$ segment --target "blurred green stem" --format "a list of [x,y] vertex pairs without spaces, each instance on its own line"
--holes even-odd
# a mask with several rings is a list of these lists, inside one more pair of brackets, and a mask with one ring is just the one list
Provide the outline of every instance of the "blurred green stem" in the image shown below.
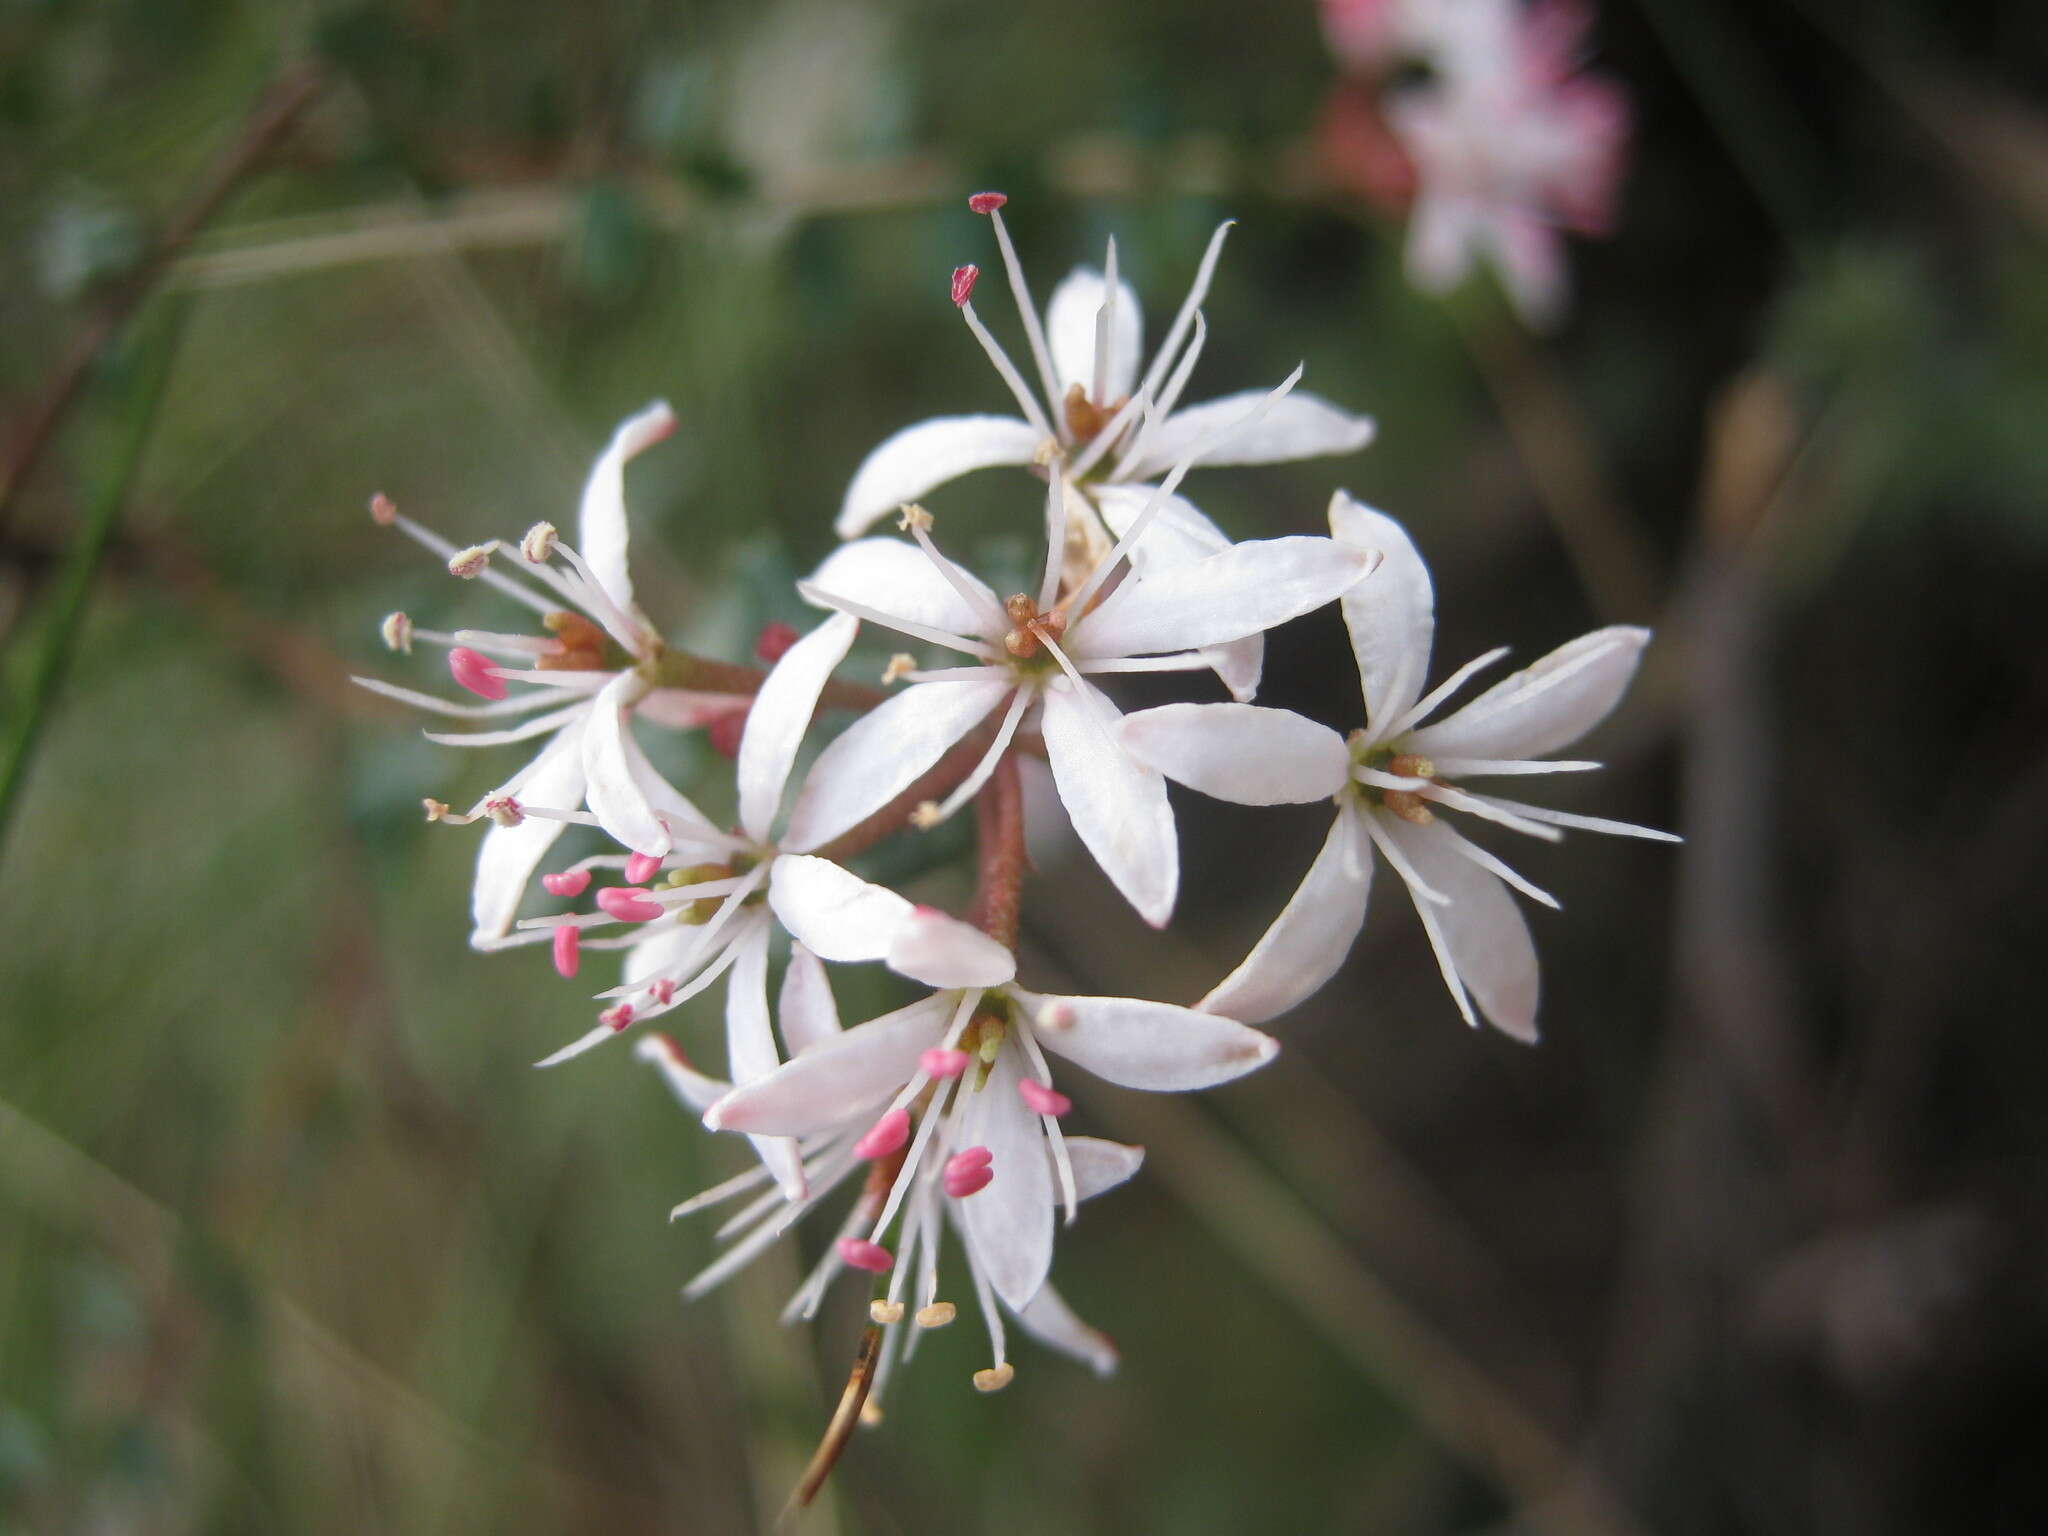
[[88,506],[85,519],[64,559],[51,595],[40,653],[35,657],[0,765],[0,851],[4,851],[8,829],[44,728],[69,665],[96,578],[156,422],[178,348],[189,300],[179,297],[168,303],[161,332],[152,342],[140,344],[130,413],[105,479]]

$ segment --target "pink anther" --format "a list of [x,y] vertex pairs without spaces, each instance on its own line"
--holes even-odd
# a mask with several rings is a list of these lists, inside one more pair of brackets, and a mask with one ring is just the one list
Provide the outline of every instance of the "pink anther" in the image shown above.
[[630,1004],[621,1003],[600,1013],[599,1022],[605,1024],[615,1032],[624,1030],[633,1021],[635,1014]]
[[479,653],[467,647],[456,647],[449,652],[448,661],[451,674],[456,682],[465,689],[488,700],[497,701],[507,698],[508,689],[502,675],[495,666]]
[[942,1184],[945,1194],[952,1198],[963,1199],[986,1187],[993,1179],[992,1155],[987,1147],[977,1146],[957,1154],[948,1160],[942,1172]]
[[1036,1113],[1056,1118],[1063,1116],[1072,1108],[1071,1101],[1068,1097],[1033,1079],[1025,1078],[1018,1082],[1018,1093],[1023,1102]]
[[381,526],[390,526],[396,521],[398,514],[396,506],[388,496],[381,492],[373,495],[369,502],[369,513],[375,523]]
[[628,886],[600,888],[595,898],[597,905],[611,917],[624,922],[646,922],[662,916],[665,910],[656,903],[645,899],[648,894],[645,888]]
[[963,306],[969,302],[979,275],[979,268],[972,263],[955,268],[951,277],[951,298],[956,307]]
[[757,637],[754,649],[756,657],[763,663],[771,665],[778,661],[799,639],[798,631],[790,624],[774,620],[764,626]]
[[866,1160],[875,1160],[895,1153],[907,1143],[910,1133],[910,1117],[906,1108],[896,1107],[883,1114],[867,1132],[856,1142],[853,1150],[856,1157]]
[[665,1007],[672,1002],[677,990],[677,982],[669,978],[663,978],[651,984],[647,991],[657,1005]]
[[843,1261],[849,1266],[878,1274],[886,1272],[893,1267],[893,1255],[885,1248],[871,1241],[852,1237],[843,1237],[838,1240],[837,1249]]
[[591,882],[592,876],[590,870],[568,870],[541,875],[541,882],[545,890],[554,896],[572,898],[581,895]]
[[1007,194],[990,191],[975,194],[969,197],[968,205],[973,212],[980,214],[990,214],[1004,207],[1008,201]]
[[953,1155],[946,1163],[946,1172],[964,1172],[975,1168],[986,1167],[992,1163],[992,1152],[987,1146],[976,1145]]
[[935,1079],[947,1079],[957,1077],[965,1072],[971,1061],[969,1054],[962,1050],[934,1047],[922,1052],[919,1061],[921,1070],[928,1076]]
[[553,932],[553,961],[558,974],[566,979],[574,977],[578,971],[580,959],[580,928],[572,923],[557,925]]
[[712,748],[726,759],[734,761],[737,757],[747,717],[746,711],[724,714],[707,725],[707,737]]
[[630,886],[644,886],[661,867],[662,860],[659,856],[636,852],[629,857],[625,867],[625,876]]

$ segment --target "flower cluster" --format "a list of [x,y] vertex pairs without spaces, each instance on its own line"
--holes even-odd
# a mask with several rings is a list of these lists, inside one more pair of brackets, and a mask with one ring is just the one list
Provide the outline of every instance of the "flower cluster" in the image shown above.
[[1321,131],[1322,157],[1336,179],[1382,206],[1409,213],[1407,268],[1413,284],[1434,294],[1449,291],[1481,260],[1490,260],[1522,318],[1537,326],[1555,322],[1568,295],[1561,234],[1603,235],[1609,227],[1629,123],[1628,104],[1617,86],[1578,67],[1593,12],[1580,0],[1320,0],[1325,36],[1346,74],[1327,103]]
[[[540,740],[538,754],[464,812],[428,800],[430,819],[481,824],[471,941],[484,950],[546,945],[562,978],[580,976],[587,950],[619,955],[589,1025],[539,1065],[555,1066],[724,985],[723,1076],[700,1069],[672,1035],[644,1031],[636,1049],[708,1129],[747,1137],[755,1161],[673,1214],[734,1202],[722,1255],[685,1288],[695,1297],[741,1269],[817,1207],[849,1191],[837,1231],[788,1309],[808,1318],[846,1270],[867,1274],[877,1345],[860,1387],[871,1418],[886,1380],[925,1330],[951,1322],[949,1245],[988,1328],[985,1392],[1012,1379],[1005,1323],[1106,1372],[1116,1352],[1050,1285],[1055,1231],[1087,1200],[1135,1174],[1141,1149],[1073,1132],[1055,1064],[1128,1088],[1174,1093],[1225,1083],[1271,1060],[1277,1043],[1255,1027],[1298,1005],[1336,972],[1361,925],[1376,858],[1408,886],[1460,1012],[1533,1040],[1538,979],[1530,935],[1507,888],[1550,899],[1449,823],[1450,812],[1551,839],[1567,828],[1665,835],[1480,794],[1467,780],[1594,767],[1547,757],[1596,723],[1621,698],[1647,634],[1617,627],[1581,638],[1432,721],[1490,653],[1425,693],[1434,617],[1430,577],[1402,528],[1338,490],[1328,507],[1329,535],[1232,540],[1179,492],[1196,468],[1350,453],[1371,439],[1372,422],[1297,389],[1300,369],[1273,387],[1182,405],[1207,335],[1202,305],[1229,226],[1218,230],[1158,351],[1144,360],[1139,302],[1108,255],[1062,280],[1040,316],[993,194],[981,194],[1015,301],[1035,386],[974,310],[975,267],[956,270],[950,296],[1019,414],[937,417],[880,444],[854,472],[836,523],[844,542],[797,587],[821,618],[807,634],[770,625],[750,666],[674,649],[634,602],[624,498],[625,465],[675,426],[660,403],[625,421],[590,473],[573,544],[544,522],[514,542],[455,547],[376,497],[372,515],[535,614],[538,633],[427,630],[394,613],[383,626],[390,647],[445,646],[450,676],[474,704],[361,678],[367,688],[483,728],[431,739],[474,748]],[[1073,835],[1145,922],[1168,924],[1178,895],[1177,833],[1167,780],[1245,804],[1331,800],[1336,821],[1300,889],[1248,957],[1192,1008],[1141,998],[1046,995],[1020,982],[1018,930],[1028,864],[1018,763],[1042,757]],[[1030,590],[1004,594],[943,548],[925,499],[961,473],[998,466],[1041,486],[1043,554]],[[1256,703],[1266,631],[1336,602],[1356,648],[1367,724],[1349,736]],[[973,809],[977,832],[977,894],[962,916],[919,903],[858,873],[864,853]],[[720,826],[656,767],[639,730],[703,728],[732,763],[734,825]],[[1212,673],[1230,698],[1122,713],[1111,690],[1132,672]],[[916,994],[891,1013],[843,1026],[830,969],[884,966]],[[895,648],[878,688],[840,676],[863,630]],[[552,855],[568,828],[603,850],[565,863]],[[853,715],[799,774],[822,717]],[[535,884],[562,910],[523,917]]]

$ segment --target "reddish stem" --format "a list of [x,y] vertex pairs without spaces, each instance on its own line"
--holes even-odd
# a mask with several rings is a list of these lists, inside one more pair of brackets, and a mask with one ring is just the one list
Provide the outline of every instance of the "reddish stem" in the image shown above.
[[1017,947],[1020,923],[1022,886],[1030,865],[1025,844],[1021,778],[1016,757],[1007,751],[976,801],[978,844],[977,888],[971,919],[994,939],[1014,951]]

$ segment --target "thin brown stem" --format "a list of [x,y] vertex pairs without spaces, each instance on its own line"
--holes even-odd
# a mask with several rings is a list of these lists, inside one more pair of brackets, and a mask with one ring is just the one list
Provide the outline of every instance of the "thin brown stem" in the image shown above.
[[[765,668],[701,657],[685,651],[664,650],[650,668],[660,686],[703,692],[751,696],[757,692],[768,674]],[[820,694],[820,704],[826,708],[866,711],[876,708],[889,697],[881,688],[829,678]]]
[[232,193],[282,139],[318,94],[323,80],[315,67],[301,64],[286,71],[266,91],[233,141],[217,156],[188,197],[166,223],[154,245],[122,282],[115,286],[55,370],[18,430],[0,473],[0,526],[4,526],[16,496],[54,439],[97,359],[170,270],[171,266]]
[[976,801],[978,842],[977,890],[971,917],[992,938],[1014,951],[1018,944],[1023,880],[1030,866],[1025,844],[1021,779],[1016,758],[1007,751]]
[[871,1324],[863,1331],[845,1390],[816,1450],[782,1512],[778,1524],[785,1529],[815,1499],[843,1453],[857,1424],[871,1388],[879,1358],[882,1328]]

